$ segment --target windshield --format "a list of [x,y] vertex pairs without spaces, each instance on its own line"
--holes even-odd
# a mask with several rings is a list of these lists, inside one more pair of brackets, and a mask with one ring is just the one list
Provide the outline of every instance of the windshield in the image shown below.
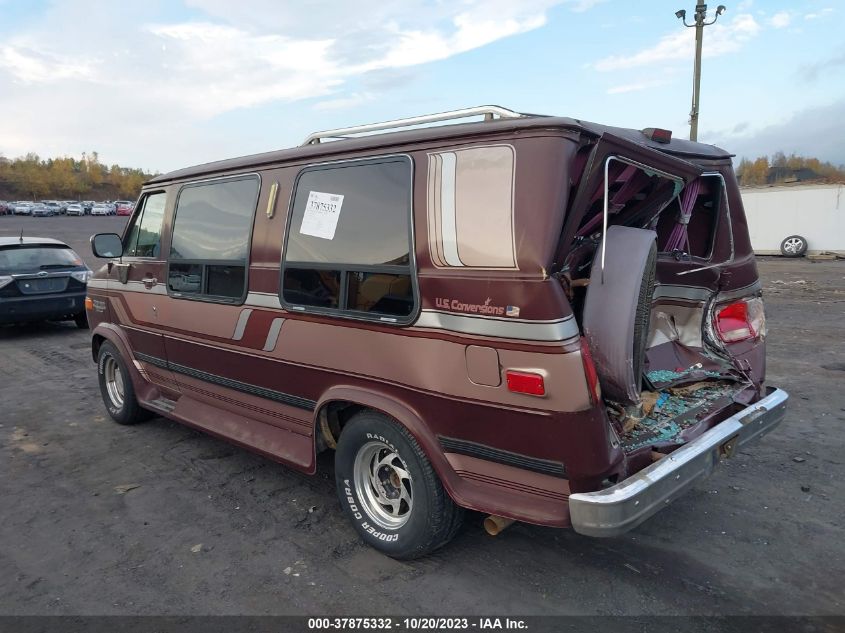
[[62,246],[26,245],[0,249],[0,274],[10,274],[23,273],[44,270],[81,266],[82,262],[78,255],[70,248]]

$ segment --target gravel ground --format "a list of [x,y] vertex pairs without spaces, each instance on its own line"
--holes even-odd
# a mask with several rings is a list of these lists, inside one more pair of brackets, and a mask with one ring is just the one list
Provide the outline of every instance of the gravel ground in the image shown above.
[[[483,532],[480,515],[470,513],[460,534],[451,545],[425,560],[397,563],[362,545],[346,521],[335,498],[331,456],[322,456],[316,477],[304,476],[253,454],[161,418],[131,429],[111,423],[101,403],[87,333],[67,324],[0,327],[0,614],[479,614],[699,614],[845,614],[842,572],[845,567],[845,488],[842,484],[845,416],[845,263],[761,259],[769,325],[769,381],[792,394],[787,419],[774,433],[726,463],[708,480],[626,537],[595,541],[568,531],[516,525],[494,539]],[[126,218],[52,218],[0,217],[0,236],[20,233],[64,238],[94,267],[86,239],[92,232],[120,230]]]

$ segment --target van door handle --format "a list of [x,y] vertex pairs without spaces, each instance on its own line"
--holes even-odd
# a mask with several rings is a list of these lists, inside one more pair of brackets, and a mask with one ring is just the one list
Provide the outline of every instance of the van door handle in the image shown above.
[[153,277],[146,277],[141,280],[146,288],[148,289],[152,289],[157,283],[157,278]]

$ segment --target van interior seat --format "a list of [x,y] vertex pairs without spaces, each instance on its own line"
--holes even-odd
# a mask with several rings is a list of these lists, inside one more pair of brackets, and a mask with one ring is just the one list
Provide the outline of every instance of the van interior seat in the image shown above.
[[410,292],[410,277],[385,274],[370,274],[360,284],[357,294],[357,309],[362,310],[369,310],[383,298],[390,295],[401,296],[407,296]]

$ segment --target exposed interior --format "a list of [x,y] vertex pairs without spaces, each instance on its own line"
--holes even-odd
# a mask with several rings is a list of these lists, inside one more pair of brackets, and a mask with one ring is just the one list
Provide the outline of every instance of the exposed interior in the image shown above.
[[[751,385],[750,381],[725,351],[708,344],[704,337],[705,320],[710,318],[707,297],[697,301],[681,300],[661,288],[650,301],[647,331],[633,335],[646,337],[645,341],[633,340],[630,358],[635,360],[638,345],[646,347],[646,361],[635,392],[640,396],[627,402],[604,399],[622,445],[628,454],[668,453],[727,416],[736,396]],[[591,270],[600,263],[604,221],[609,227],[619,225],[655,231],[660,255],[655,266],[659,269],[661,261],[688,262],[690,267],[704,266],[712,256],[719,223],[727,208],[723,181],[719,175],[703,175],[683,183],[664,174],[620,161],[612,161],[606,165],[607,185],[603,180],[595,189],[576,233],[575,241],[560,275],[579,322],[583,324],[585,299],[596,279]],[[596,365],[600,376],[614,373],[616,368]],[[607,199],[607,217],[605,221],[605,195]],[[605,275],[614,275],[614,270],[606,270]]]

